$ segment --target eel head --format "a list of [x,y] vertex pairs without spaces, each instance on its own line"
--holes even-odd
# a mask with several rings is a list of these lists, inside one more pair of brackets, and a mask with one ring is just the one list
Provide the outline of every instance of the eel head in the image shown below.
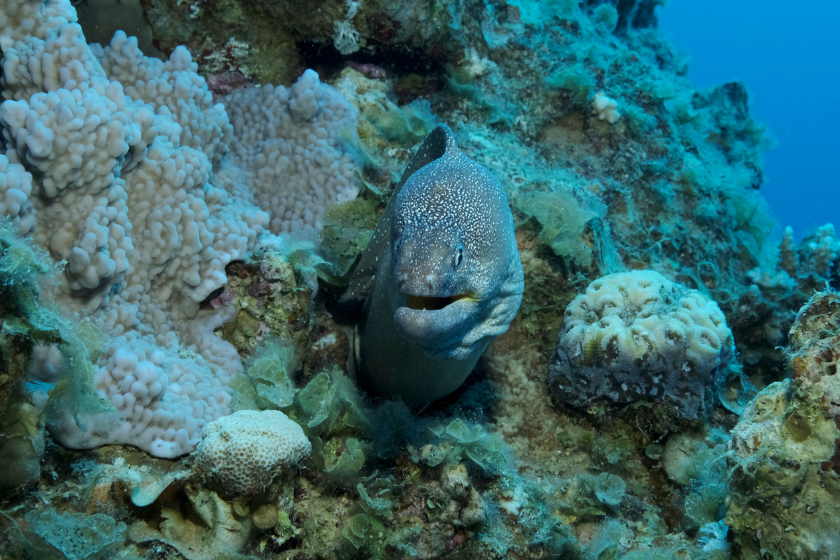
[[428,355],[444,358],[464,359],[476,351],[482,352],[489,341],[505,331],[521,300],[521,291],[511,299],[513,315],[505,314],[507,322],[495,320],[500,304],[500,291],[507,282],[512,263],[521,270],[513,233],[512,218],[504,191],[489,171],[464,155],[452,143],[442,157],[426,165],[410,177],[396,199],[391,227],[392,295],[396,298],[394,320],[397,329],[404,338],[422,347]]

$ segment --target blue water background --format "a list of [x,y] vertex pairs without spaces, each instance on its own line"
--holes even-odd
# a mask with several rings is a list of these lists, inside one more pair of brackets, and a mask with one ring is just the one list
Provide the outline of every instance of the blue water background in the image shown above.
[[772,215],[781,226],[792,225],[798,240],[808,230],[829,222],[840,228],[840,32],[840,3],[836,0],[801,0],[797,2],[778,0],[671,0],[659,13],[660,28],[679,50],[690,55],[689,78],[700,89],[733,80],[743,80],[750,94],[750,110],[753,117],[768,127],[777,146],[765,155],[765,182],[762,192],[770,204]]

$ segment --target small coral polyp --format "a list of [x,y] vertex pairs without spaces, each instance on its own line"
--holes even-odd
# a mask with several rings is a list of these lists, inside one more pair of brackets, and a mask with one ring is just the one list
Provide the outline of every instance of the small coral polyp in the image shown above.
[[694,420],[703,409],[705,396],[718,371],[726,369],[734,357],[734,341],[724,316],[717,304],[696,291],[672,282],[654,271],[634,271],[604,276],[591,283],[585,293],[575,298],[565,311],[564,325],[549,374],[549,383],[553,396],[559,401],[583,408],[601,397],[617,403],[627,403],[643,399],[662,401],[674,406],[678,415]]

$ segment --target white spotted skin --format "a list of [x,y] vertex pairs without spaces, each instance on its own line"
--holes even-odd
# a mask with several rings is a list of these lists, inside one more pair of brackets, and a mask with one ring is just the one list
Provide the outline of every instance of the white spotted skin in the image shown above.
[[[446,151],[442,156],[416,171],[398,193],[390,225],[390,251],[385,251],[378,263],[360,342],[361,377],[380,395],[400,398],[409,405],[422,405],[450,394],[462,384],[490,342],[508,329],[519,308],[524,287],[524,278],[514,235],[513,219],[502,187],[489,171],[459,152],[450,130],[446,128]],[[405,300],[410,296],[456,299],[439,309],[408,308]]]
[[[490,172],[459,152],[449,152],[412,175],[398,195],[391,227],[392,252],[399,246],[400,255],[394,254],[398,282],[403,293],[426,296],[443,296],[467,293],[481,299],[492,296],[514,255],[519,256],[514,239],[513,219],[503,189]],[[463,246],[463,261],[457,269],[452,266],[458,246]],[[430,276],[436,282],[428,282]]]

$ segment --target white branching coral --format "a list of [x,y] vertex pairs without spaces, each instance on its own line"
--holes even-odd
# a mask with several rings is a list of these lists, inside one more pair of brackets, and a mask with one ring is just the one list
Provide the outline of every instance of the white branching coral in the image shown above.
[[68,0],[45,0],[41,1],[25,0],[4,0],[3,7],[0,11],[0,50],[5,52],[17,41],[24,40],[33,36],[38,37],[43,36],[51,29],[59,25],[76,19],[76,12]]
[[794,239],[794,233],[792,227],[787,226],[784,231],[782,241],[779,250],[779,260],[777,264],[777,270],[783,271],[787,272],[790,277],[794,278],[798,276],[799,262],[796,245]]
[[[66,260],[58,298],[63,306],[89,314],[108,336],[99,355],[94,375],[95,388],[120,414],[83,417],[69,410],[55,416],[49,427],[55,439],[72,448],[87,448],[109,443],[135,445],[160,457],[175,457],[189,452],[200,440],[204,425],[231,413],[228,381],[243,370],[237,350],[214,333],[237,310],[227,306],[204,309],[199,304],[227,282],[225,265],[250,255],[260,240],[267,242],[269,221],[278,232],[306,223],[318,227],[326,205],[357,196],[353,165],[341,146],[338,133],[345,127],[355,133],[356,115],[346,101],[309,70],[291,89],[264,87],[240,93],[233,100],[249,107],[231,110],[237,125],[236,139],[224,105],[215,102],[186,49],[177,47],[166,62],[143,56],[134,40],[119,31],[107,46],[87,45],[68,0],[11,0],[0,4],[0,47],[3,53],[0,166],[0,209],[57,260]],[[47,384],[62,372],[62,365],[38,357],[30,369]],[[254,204],[255,200],[265,204],[268,213]]]
[[840,252],[840,240],[837,238],[833,224],[826,224],[817,228],[815,232],[804,241],[800,257],[804,274],[812,274],[820,278],[826,278],[830,276],[831,270]]
[[778,258],[774,268],[765,267],[757,267],[748,272],[748,277],[758,286],[764,289],[776,289],[793,290],[799,288],[810,292],[815,285],[820,287],[828,281],[835,272],[840,251],[840,241],[837,237],[833,224],[825,224],[804,238],[797,247],[792,228],[786,227],[778,251]]
[[21,164],[11,163],[5,155],[0,154],[0,216],[8,216],[23,235],[30,233],[35,227],[36,219],[33,206],[30,198],[32,191],[32,177]]
[[715,303],[696,291],[674,283],[654,271],[635,271],[604,276],[591,283],[585,293],[575,298],[565,310],[564,326],[549,375],[549,385],[556,399],[581,407],[601,396],[620,404],[647,398],[671,403],[682,417],[695,418],[703,407],[705,394],[719,369],[726,367],[734,357],[734,341],[724,315]]
[[[131,99],[148,103],[154,107],[157,124],[161,131],[170,129],[178,135],[180,146],[186,146],[203,152],[215,167],[227,152],[232,130],[224,107],[219,103],[215,103],[203,77],[197,73],[198,67],[184,46],[176,47],[167,61],[145,57],[139,49],[136,37],[127,37],[123,31],[117,31],[109,45],[102,49],[96,44],[93,50],[98,57],[109,79],[120,84]],[[171,128],[170,122],[176,123],[179,127]]]
[[152,125],[153,113],[151,108],[136,103],[125,96],[119,84],[110,82],[86,45],[80,27],[73,23],[63,23],[48,33],[47,38],[30,37],[8,49],[4,58],[3,95],[7,100],[0,107],[0,121],[9,160],[21,163],[38,178],[36,191],[39,196],[31,198],[39,219],[33,235],[38,244],[49,249],[57,260],[67,260],[62,287],[65,292],[83,298],[80,304],[95,308],[104,302],[113,287],[121,282],[129,266],[127,255],[133,251],[130,234],[131,225],[127,215],[125,181],[122,175],[138,163],[156,133]]
[[618,105],[617,101],[609,97],[602,91],[597,93],[593,101],[593,112],[598,115],[598,119],[605,120],[611,124],[613,124],[619,120],[621,116],[617,109]]

